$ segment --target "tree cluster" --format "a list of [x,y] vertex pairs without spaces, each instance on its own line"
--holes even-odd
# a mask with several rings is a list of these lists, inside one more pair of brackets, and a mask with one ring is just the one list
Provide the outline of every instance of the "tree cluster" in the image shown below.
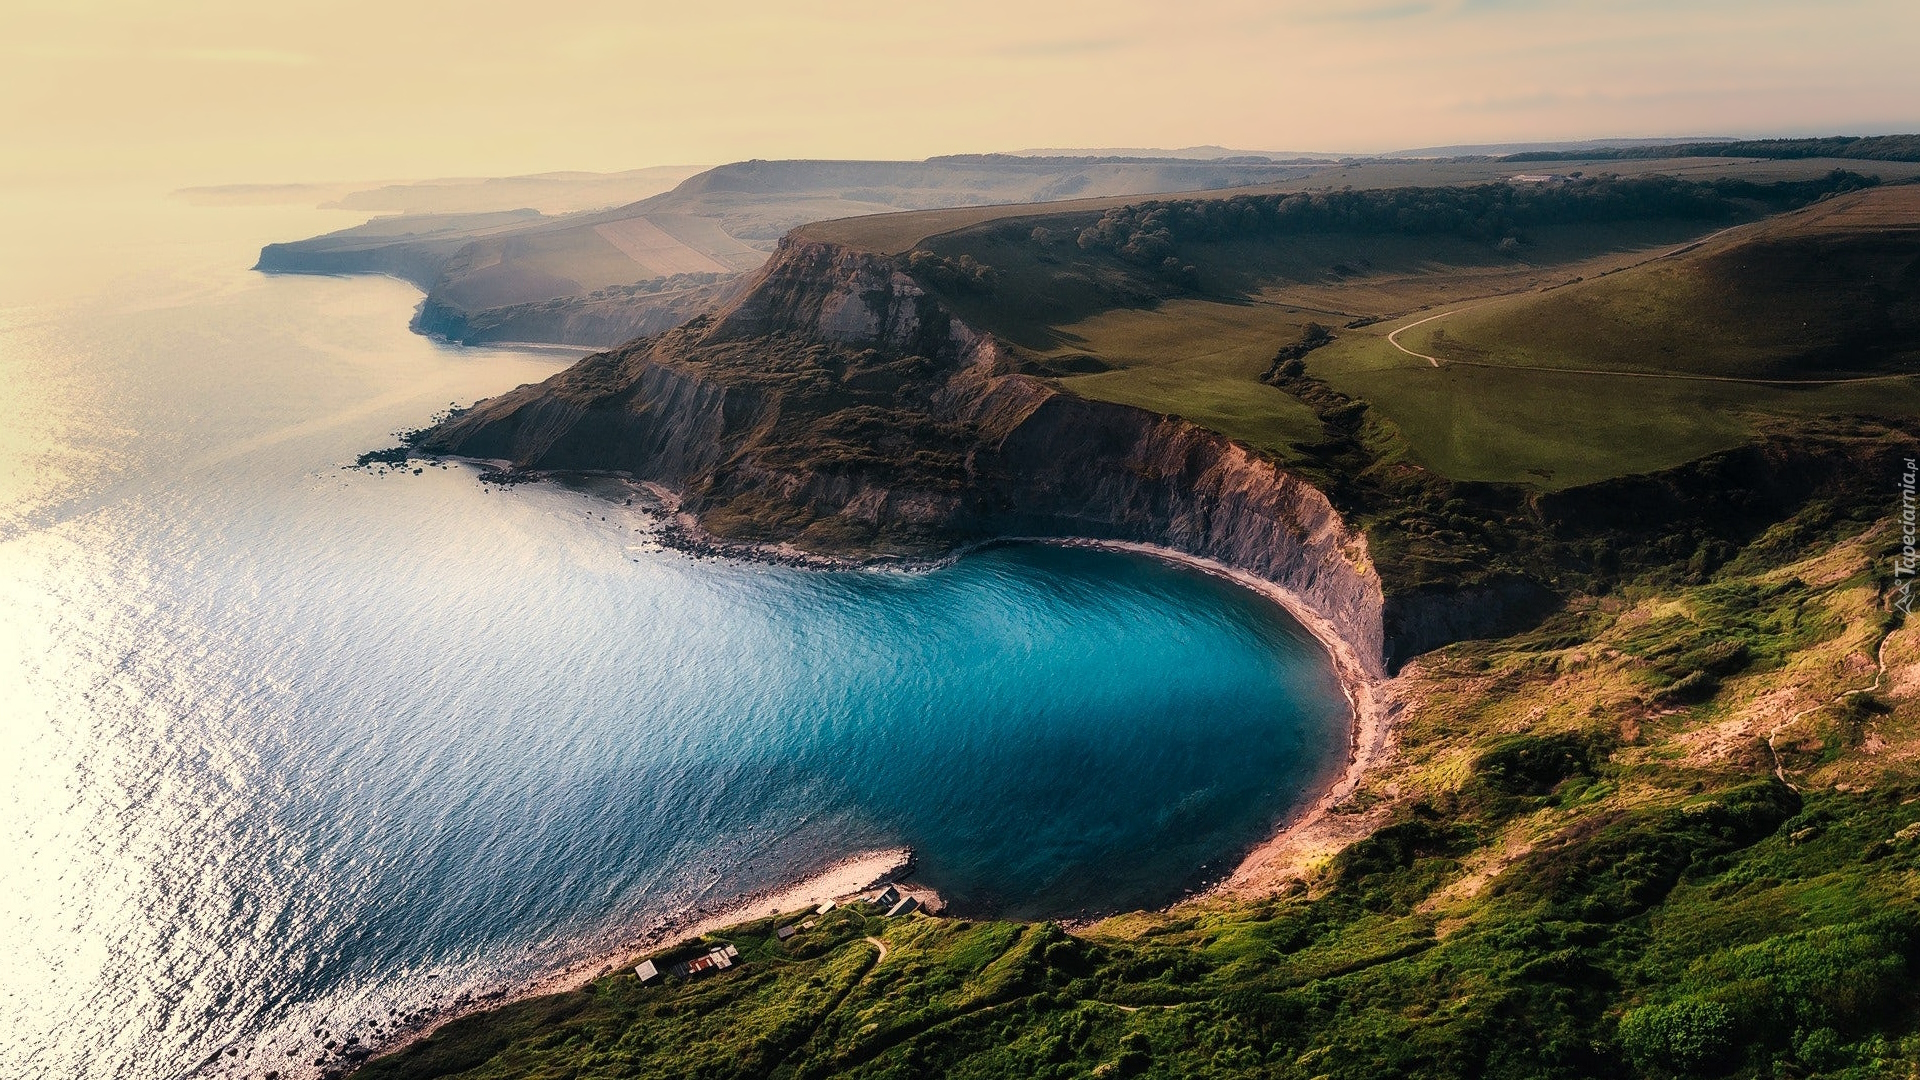
[[971,255],[962,254],[956,258],[948,258],[924,249],[916,249],[907,256],[908,270],[914,276],[938,289],[949,291],[978,292],[991,292],[998,279],[998,273],[993,267],[980,262]]
[[1076,236],[1082,250],[1108,253],[1133,263],[1157,268],[1178,263],[1177,244],[1328,232],[1457,236],[1497,244],[1539,226],[1671,218],[1709,221],[1734,218],[1743,212],[1742,200],[1757,200],[1777,208],[1803,204],[1826,194],[1871,186],[1878,181],[1838,170],[1819,180],[1764,184],[1737,180],[1689,181],[1668,177],[1584,177],[1557,184],[1492,183],[1472,186],[1325,191],[1144,202],[1112,209]]
[[1705,142],[1564,151],[1536,151],[1504,156],[1499,160],[1517,162],[1542,161],[1652,159],[1675,157],[1741,157],[1775,159],[1834,158],[1861,160],[1920,161],[1920,134],[1877,136],[1842,136],[1811,138]]

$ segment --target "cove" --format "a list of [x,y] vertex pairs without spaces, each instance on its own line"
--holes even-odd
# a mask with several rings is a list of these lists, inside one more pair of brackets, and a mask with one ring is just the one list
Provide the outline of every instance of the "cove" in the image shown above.
[[670,915],[792,880],[848,852],[903,844],[918,851],[921,877],[966,916],[1062,917],[1159,905],[1220,874],[1337,773],[1347,753],[1347,706],[1320,647],[1277,606],[1228,582],[1138,555],[1031,545],[991,547],[930,572],[823,571],[695,558],[659,547],[652,517],[625,502],[552,484],[493,489],[464,467],[362,473],[340,466],[439,408],[541,377],[565,361],[498,350],[449,350],[404,333],[405,288],[380,280],[269,279],[197,264],[187,279],[163,273],[139,304],[72,305],[0,326],[0,374],[37,396],[19,431],[38,441],[0,514],[0,705],[5,708],[4,913],[16,930],[0,1024],[14,1035],[0,1069],[49,1076],[174,1076],[230,1046],[270,1060],[314,1030],[518,986]]

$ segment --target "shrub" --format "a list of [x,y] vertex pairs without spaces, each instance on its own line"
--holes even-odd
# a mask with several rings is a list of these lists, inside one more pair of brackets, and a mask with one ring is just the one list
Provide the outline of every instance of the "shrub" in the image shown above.
[[1717,983],[1752,980],[1765,989],[1772,1015],[1756,1018],[1756,1022],[1781,1027],[1830,1027],[1849,1032],[1867,1026],[1907,980],[1906,952],[1913,948],[1913,931],[1890,920],[1883,925],[1846,925],[1781,936],[1729,951],[1708,966],[1707,972]]
[[1646,1071],[1706,1075],[1720,1071],[1728,1062],[1733,1046],[1734,1019],[1729,1010],[1716,1002],[1689,998],[1665,1004],[1645,1006],[1625,1015],[1619,1029],[1620,1044],[1637,1064]]
[[1604,760],[1609,748],[1603,739],[1575,732],[1539,736],[1523,735],[1503,740],[1479,756],[1474,764],[1475,786],[1494,796],[1515,797],[1535,797],[1547,795],[1562,781],[1577,774],[1591,774],[1599,760]]

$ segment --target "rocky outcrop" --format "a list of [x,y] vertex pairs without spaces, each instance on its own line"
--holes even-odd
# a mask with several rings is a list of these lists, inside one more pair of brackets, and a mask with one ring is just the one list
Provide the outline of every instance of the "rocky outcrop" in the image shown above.
[[1233,566],[1280,585],[1326,619],[1378,675],[1386,667],[1382,585],[1369,560],[1365,537],[1348,527],[1321,492],[1240,445],[1186,421],[1046,390],[1046,396],[987,451],[991,471],[1003,479],[1002,498],[970,523],[976,530],[1016,535],[1106,538],[1150,543]]
[[265,245],[253,269],[266,273],[321,275],[381,274],[405,281],[424,291],[430,288],[437,277],[447,252],[432,244],[391,245],[372,250],[347,249],[337,250],[313,246],[308,242]]
[[1433,587],[1389,593],[1383,614],[1386,668],[1395,671],[1406,661],[1425,652],[1457,641],[1500,636],[1519,631],[1560,606],[1560,596],[1527,576],[1506,573],[1471,585],[1441,588]]
[[1406,649],[1386,639],[1383,589],[1361,534],[1348,526],[1321,492],[1238,443],[1178,418],[1077,397],[1009,369],[992,339],[972,331],[886,258],[791,239],[736,302],[666,334],[590,358],[547,382],[491,399],[423,435],[425,449],[509,461],[530,469],[619,471],[678,489],[705,526],[724,537],[782,541],[837,554],[930,554],[1001,536],[1111,539],[1155,544],[1243,569],[1282,586],[1324,617],[1378,675]]
[[973,360],[983,337],[963,325],[890,259],[818,241],[789,236],[739,299],[719,312],[709,336],[720,340],[796,334],[817,341],[927,355],[947,360]]
[[747,278],[743,275],[696,287],[655,292],[592,294],[475,310],[469,310],[429,293],[417,310],[410,328],[416,332],[467,345],[533,343],[609,348],[634,339],[660,334],[737,295]]

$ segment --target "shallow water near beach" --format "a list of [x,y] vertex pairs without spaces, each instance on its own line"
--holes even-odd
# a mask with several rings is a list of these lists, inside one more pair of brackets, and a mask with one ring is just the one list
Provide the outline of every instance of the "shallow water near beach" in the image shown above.
[[465,466],[362,472],[341,467],[443,408],[551,375],[567,356],[439,347],[404,330],[413,290],[386,279],[269,278],[245,271],[257,244],[349,223],[318,213],[155,206],[138,251],[120,250],[92,284],[0,314],[0,927],[0,1075],[72,1078],[315,1074],[316,1030],[376,1039],[371,1021],[501,990],[610,949],[651,924],[795,878],[853,851],[910,844],[922,879],[968,915],[1061,916],[1160,905],[1221,874],[1345,763],[1347,710],[1323,653],[1283,611],[1230,583],[1131,554],[1028,546],[992,548],[932,573],[820,571],[692,558],[657,546],[643,508],[556,483],[492,489]]

